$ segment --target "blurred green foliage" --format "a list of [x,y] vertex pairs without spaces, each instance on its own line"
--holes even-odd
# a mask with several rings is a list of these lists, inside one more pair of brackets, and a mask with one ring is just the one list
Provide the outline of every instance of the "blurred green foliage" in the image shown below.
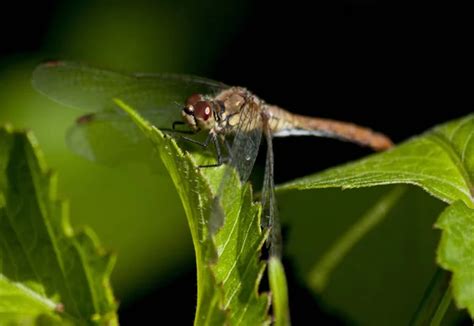
[[101,248],[98,239],[90,228],[73,229],[69,223],[68,204],[57,199],[57,175],[49,169],[44,160],[44,156],[32,132],[17,132],[10,127],[0,128],[0,325],[118,325],[117,306],[110,284],[110,276],[116,258]]
[[193,251],[184,213],[171,181],[165,172],[150,171],[146,164],[129,164],[112,168],[98,165],[76,156],[66,147],[64,137],[68,128],[81,113],[61,106],[36,93],[30,85],[31,72],[38,63],[50,58],[73,59],[118,70],[153,72],[184,72],[205,75],[229,37],[239,26],[246,3],[241,1],[224,2],[202,1],[109,1],[105,2],[87,1],[62,1],[53,16],[48,34],[44,41],[42,52],[0,58],[0,123],[12,123],[15,127],[32,129],[45,153],[48,164],[59,173],[59,189],[61,194],[69,199],[71,204],[71,222],[75,225],[88,224],[95,230],[106,247],[118,252],[118,262],[113,274],[114,291],[122,304],[133,299],[132,293],[145,291],[149,286],[163,282],[169,276],[179,274],[180,266],[192,266]]
[[[410,186],[380,224],[353,247],[331,275],[326,286],[320,293],[329,306],[339,312],[344,312],[345,318],[365,324],[375,325],[381,321],[386,325],[398,325],[407,323],[416,310],[418,304],[436,269],[435,252],[439,234],[432,229],[432,225],[445,205],[422,191]],[[282,193],[280,197],[282,217],[291,217],[291,221],[284,221],[290,225],[287,247],[293,265],[297,270],[298,276],[310,284],[313,267],[325,253],[330,249],[343,233],[352,228],[361,217],[379,200],[392,190],[393,186],[371,188],[352,190],[325,189]],[[305,209],[310,202],[318,209],[311,212]]]

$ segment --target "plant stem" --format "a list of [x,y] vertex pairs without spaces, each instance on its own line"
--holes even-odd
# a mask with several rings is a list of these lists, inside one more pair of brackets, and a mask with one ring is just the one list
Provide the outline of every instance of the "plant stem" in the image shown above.
[[451,274],[450,273],[438,267],[433,278],[428,287],[419,306],[410,323],[410,325],[434,325],[432,326],[440,325],[443,318],[451,302],[452,297],[450,283]]
[[451,303],[452,299],[452,293],[451,288],[452,287],[448,286],[440,303],[439,304],[433,317],[430,324],[432,326],[436,326],[441,325],[441,323],[448,308]]
[[312,269],[309,276],[309,282],[314,290],[320,292],[325,288],[332,272],[358,242],[378,225],[386,218],[393,207],[397,204],[399,200],[407,190],[407,186],[396,186],[382,196],[369,210],[362,215],[354,225],[337,239],[334,244],[324,255],[317,264]]

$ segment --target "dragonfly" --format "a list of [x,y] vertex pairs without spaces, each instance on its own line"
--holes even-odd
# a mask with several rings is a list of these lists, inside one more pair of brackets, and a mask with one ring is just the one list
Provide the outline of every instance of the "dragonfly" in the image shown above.
[[211,144],[215,147],[216,163],[200,166],[204,167],[216,167],[225,163],[235,168],[243,184],[248,180],[253,168],[263,138],[267,145],[263,185],[261,193],[262,217],[262,227],[269,230],[269,238],[268,243],[270,256],[281,257],[282,241],[275,194],[274,175],[273,137],[306,136],[331,137],[369,147],[377,151],[389,149],[392,145],[391,140],[383,134],[355,124],[328,119],[298,115],[277,106],[267,103],[245,88],[229,86],[223,83],[200,77],[177,74],[124,73],[96,68],[81,63],[62,61],[45,62],[37,67],[33,74],[33,85],[39,92],[64,105],[87,110],[88,114],[78,119],[76,125],[68,134],[68,143],[72,149],[88,159],[97,160],[101,158],[91,138],[83,136],[89,134],[92,128],[100,126],[99,130],[114,130],[126,138],[131,146],[139,142],[140,138],[136,129],[121,110],[116,109],[112,100],[118,98],[129,105],[159,129],[176,133],[195,134],[208,133],[204,141],[182,136],[186,140],[206,148]]

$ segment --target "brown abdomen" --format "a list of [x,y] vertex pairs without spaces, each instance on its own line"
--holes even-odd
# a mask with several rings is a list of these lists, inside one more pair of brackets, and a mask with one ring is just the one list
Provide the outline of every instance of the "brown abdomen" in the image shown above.
[[309,117],[290,113],[282,109],[272,106],[267,107],[272,117],[270,123],[274,136],[299,135],[311,135],[336,138],[370,147],[376,151],[385,150],[393,146],[392,141],[386,136],[382,134],[365,127],[359,126],[355,124],[328,119]]

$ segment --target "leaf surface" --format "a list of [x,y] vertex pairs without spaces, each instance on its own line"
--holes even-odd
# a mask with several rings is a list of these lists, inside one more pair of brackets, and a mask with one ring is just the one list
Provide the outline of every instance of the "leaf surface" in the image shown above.
[[[308,190],[336,187],[348,189],[395,184],[409,184],[419,186],[433,196],[448,204],[452,204],[441,217],[437,225],[442,231],[442,239],[438,248],[438,261],[441,266],[453,272],[453,280],[454,298],[459,307],[467,307],[469,312],[473,316],[472,302],[474,302],[472,256],[474,249],[474,223],[471,217],[474,206],[473,192],[474,168],[474,115],[470,115],[438,126],[419,136],[413,138],[388,151],[372,155],[366,158],[286,183],[278,188],[280,194],[293,190]],[[353,227],[346,231],[346,236],[341,237],[327,250],[338,255],[329,254],[321,256],[322,261],[314,262],[312,275],[310,281],[315,289],[322,289],[331,270],[326,267],[333,268],[355,247],[364,233],[368,233],[388,216],[394,215],[390,212],[400,205],[389,199],[392,207],[381,216],[373,219],[369,223],[354,222]],[[365,217],[369,222],[371,213],[386,206],[383,195],[373,206],[359,216],[363,222]],[[431,205],[425,204],[428,211]],[[415,211],[405,213],[413,215]],[[461,234],[458,230],[465,230]],[[387,194],[388,198],[393,195]],[[352,211],[347,213],[353,215]]]
[[[270,304],[268,294],[258,294],[258,287],[266,264],[260,260],[260,252],[266,236],[260,229],[260,206],[253,203],[251,186],[247,184],[242,186],[237,175],[224,166],[211,169],[199,169],[198,165],[210,159],[197,153],[192,156],[178,147],[174,139],[165,135],[141,117],[125,103],[117,101],[118,105],[127,112],[156,148],[176,187],[186,213],[193,240],[196,256],[198,288],[198,298],[195,325],[229,324],[234,325],[254,325],[269,324],[268,308]],[[226,177],[225,183],[220,182]],[[223,185],[224,189],[219,189]]]
[[54,320],[63,323],[70,323],[82,325],[97,324],[117,325],[116,306],[109,283],[109,277],[115,258],[99,247],[98,241],[92,231],[86,228],[79,232],[73,231],[68,222],[68,207],[66,202],[58,200],[56,185],[56,175],[47,169],[41,152],[31,133],[16,132],[7,127],[0,129],[0,325],[4,322],[35,324],[46,318],[51,324]]

